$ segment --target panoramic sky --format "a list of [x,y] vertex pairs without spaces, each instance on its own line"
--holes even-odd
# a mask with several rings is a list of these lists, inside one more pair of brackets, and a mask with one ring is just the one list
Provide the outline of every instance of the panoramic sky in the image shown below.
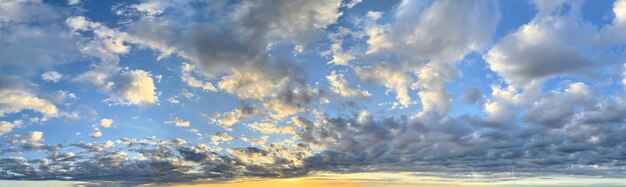
[[267,180],[256,185],[294,181],[317,186],[329,181],[339,181],[346,186],[360,186],[438,184],[540,184],[577,179],[579,184],[604,186],[626,184],[626,132],[626,0],[510,0],[166,0],[0,0],[0,186],[42,185],[36,181],[53,180],[62,185],[157,185],[234,184],[229,182]]

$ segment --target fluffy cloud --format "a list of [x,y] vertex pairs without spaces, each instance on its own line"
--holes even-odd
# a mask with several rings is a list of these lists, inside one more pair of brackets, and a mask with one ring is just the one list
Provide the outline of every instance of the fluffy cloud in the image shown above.
[[43,138],[43,132],[37,131],[30,131],[32,132],[28,132],[26,136],[29,141],[34,142],[38,142],[42,140]]
[[[162,131],[148,131],[137,134],[151,136],[143,139],[125,138],[102,140],[101,128],[110,128],[114,120],[93,115],[92,120],[100,120],[81,142],[45,145],[43,139],[45,128],[18,135],[5,135],[6,143],[0,150],[0,179],[112,181],[111,186],[250,178],[301,176],[316,172],[419,171],[430,175],[452,177],[505,174],[514,178],[541,176],[551,174],[623,177],[626,107],[623,89],[614,89],[615,82],[624,81],[623,69],[602,69],[585,64],[606,65],[620,58],[602,56],[606,51],[597,46],[619,47],[625,0],[616,1],[614,7],[615,18],[611,24],[599,28],[578,18],[579,2],[536,1],[537,17],[509,34],[483,54],[489,68],[503,78],[503,82],[490,74],[477,80],[457,79],[462,75],[457,66],[468,53],[482,53],[489,45],[499,19],[498,2],[478,0],[458,2],[405,0],[388,12],[362,12],[365,18],[347,17],[333,26],[342,13],[361,1],[284,1],[258,0],[237,2],[184,0],[180,1],[144,0],[115,6],[113,11],[122,21],[114,27],[79,16],[54,18],[64,27],[50,33],[66,31],[73,37],[80,37],[77,50],[98,60],[88,68],[67,71],[64,76],[54,76],[51,69],[37,70],[42,80],[54,82],[63,77],[93,85],[114,104],[156,105],[159,97],[155,84],[164,85],[164,94],[175,94],[167,100],[176,105],[167,124],[188,128],[191,122],[175,117],[180,112],[198,112],[229,133],[184,128],[182,133],[190,133],[205,143],[174,137],[179,132],[165,132],[167,139],[159,139],[151,133],[163,135]],[[77,98],[71,92],[83,95],[83,91],[58,91],[48,97],[38,91],[52,85],[33,82],[27,89],[2,76],[0,83],[0,117],[11,118],[0,120],[0,136],[22,127],[19,112],[32,109],[46,118],[56,116],[70,117],[86,114],[83,109],[76,112],[61,112],[53,105]],[[180,74],[156,76],[145,70],[135,69],[134,61],[120,61],[120,57],[135,52],[134,48],[159,52],[157,60],[183,61]],[[388,103],[349,103],[351,108],[339,108],[324,94],[329,93],[347,97],[379,99],[379,88],[364,90],[351,80],[356,80],[379,85],[395,96],[397,111],[383,108]],[[301,69],[300,59],[313,54],[332,57],[328,71]],[[18,25],[33,14],[8,11],[0,16],[0,30]],[[585,80],[559,80],[546,85],[544,80],[561,75],[591,77],[606,71],[609,81],[596,83]],[[176,72],[179,62],[149,70],[156,73]],[[320,49],[318,39],[329,39],[330,51],[307,52]],[[157,120],[163,109],[158,105],[145,111]],[[23,6],[24,2],[40,5],[39,1],[0,2],[7,6]],[[213,97],[225,96],[238,106],[223,105]],[[170,85],[186,85],[197,90],[175,89],[170,93]],[[456,86],[471,85],[466,93],[460,93]],[[317,82],[326,79],[331,88],[321,88]],[[292,59],[284,55],[285,50],[287,55],[296,50],[301,55]],[[213,105],[206,112],[203,105],[206,98]],[[308,77],[330,71],[326,77]],[[116,110],[115,105],[98,110]],[[328,38],[321,37],[326,32],[334,32]],[[91,97],[81,95],[81,100],[90,101]],[[621,54],[622,48],[608,50]],[[467,102],[456,106],[464,96]],[[615,37],[615,41],[606,41],[609,36]],[[62,107],[73,109],[74,103]],[[120,117],[127,115],[105,114]]]
[[25,110],[32,110],[40,113],[43,115],[44,119],[52,117],[56,117],[59,113],[59,111],[55,105],[51,102],[47,100],[40,98],[25,90],[20,89],[2,88],[0,86],[0,118],[8,114],[16,113]]
[[112,65],[104,63],[91,70],[88,71],[81,74],[74,79],[77,81],[88,82],[98,87],[103,92],[111,94],[111,98],[109,100],[117,104],[151,105],[155,104],[158,100],[158,96],[156,94],[156,87],[151,74],[143,70],[133,70],[117,72],[121,69],[115,65]]
[[275,92],[275,87],[282,85],[280,84],[285,84],[286,78],[284,82],[279,80],[275,82],[267,78],[265,74],[259,72],[251,71],[237,71],[230,75],[225,77],[218,83],[219,87],[227,92],[235,94],[241,98],[246,99],[257,99],[261,100],[265,97]]
[[[456,75],[454,64],[470,52],[483,49],[489,44],[500,18],[497,2],[476,0],[460,3],[452,1],[443,1],[427,2],[406,0],[400,3],[394,15],[395,22],[386,25],[372,24],[365,28],[365,32],[369,38],[367,41],[368,47],[367,55],[393,55],[397,58],[397,62],[387,63],[379,63],[372,69],[357,69],[357,73],[362,79],[385,85],[389,89],[395,91],[400,105],[405,107],[413,103],[408,93],[409,88],[418,89],[423,112],[422,114],[433,112],[442,116],[448,111],[449,97],[444,85]],[[416,83],[408,75],[413,74],[418,78]],[[454,19],[442,19],[449,16],[454,13]],[[380,16],[369,16],[375,19]],[[466,32],[457,32],[461,30]]]
[[112,125],[114,121],[114,120],[108,118],[104,118],[100,120],[100,125],[104,128],[110,128]]
[[491,69],[499,74],[508,82],[512,84],[519,85],[527,84],[531,81],[538,79],[559,75],[591,75],[595,71],[593,67],[599,65],[599,61],[591,51],[593,46],[597,30],[592,24],[578,19],[577,14],[579,7],[573,3],[571,5],[571,10],[563,15],[553,15],[548,13],[559,11],[564,9],[565,3],[550,5],[545,5],[540,8],[546,15],[540,13],[529,23],[521,27],[515,32],[507,36],[488,52],[485,56],[485,60],[488,62]]
[[122,73],[114,82],[116,83],[114,87],[115,92],[117,97],[123,102],[127,102],[131,104],[142,105],[151,105],[157,102],[158,98],[156,95],[156,88],[154,82],[150,73],[142,70],[133,70],[126,72]]

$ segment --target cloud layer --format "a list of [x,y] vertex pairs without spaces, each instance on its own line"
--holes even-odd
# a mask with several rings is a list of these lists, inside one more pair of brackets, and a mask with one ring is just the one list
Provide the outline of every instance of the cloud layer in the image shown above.
[[479,0],[458,1],[446,0],[432,1],[406,0],[378,9],[367,2],[330,0],[316,1],[297,0],[207,1],[202,0],[117,2],[98,13],[88,2],[72,1],[59,5],[37,0],[0,1],[0,150],[0,179],[21,180],[75,180],[122,184],[185,182],[210,182],[258,177],[295,177],[321,172],[420,172],[442,177],[495,176],[489,180],[501,180],[493,173],[507,173],[507,177],[517,178],[550,175],[576,175],[618,178],[625,174],[626,156],[626,67],[624,57],[626,38],[626,1],[618,0],[604,8],[611,19],[598,22],[587,17],[586,1],[531,1],[530,19],[506,31],[510,14],[500,9],[511,5],[506,2]]

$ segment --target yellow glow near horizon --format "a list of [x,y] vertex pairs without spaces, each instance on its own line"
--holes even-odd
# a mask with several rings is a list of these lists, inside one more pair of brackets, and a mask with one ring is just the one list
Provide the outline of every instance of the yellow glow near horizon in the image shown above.
[[[362,173],[340,174],[321,173],[312,176],[295,178],[281,179],[262,179],[246,180],[217,183],[203,183],[199,182],[179,184],[159,184],[143,185],[146,187],[169,186],[174,187],[254,187],[258,186],[281,187],[441,187],[464,186],[468,187],[481,186],[499,187],[520,186],[530,187],[531,186],[576,186],[580,185],[589,186],[617,186],[626,185],[626,179],[597,178],[587,177],[558,176],[541,178],[530,178],[515,180],[509,180],[497,182],[465,181],[458,179],[454,179],[426,176],[415,175],[416,173],[403,172],[395,173],[389,173],[380,172],[376,173]],[[480,178],[480,176],[474,176],[473,177]]]

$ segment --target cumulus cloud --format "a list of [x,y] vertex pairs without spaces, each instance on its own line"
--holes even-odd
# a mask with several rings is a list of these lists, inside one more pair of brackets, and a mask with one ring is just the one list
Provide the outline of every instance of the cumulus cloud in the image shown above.
[[250,71],[237,71],[231,75],[224,77],[218,84],[220,89],[224,90],[227,92],[235,94],[241,98],[246,99],[258,99],[260,100],[273,93],[274,93],[276,87],[280,86],[281,84],[285,84],[286,79],[283,81],[277,80],[279,81],[275,82],[265,77],[266,75],[260,72]]
[[[491,36],[494,32],[500,19],[500,14],[497,2],[485,1],[466,1],[462,3],[451,1],[441,1],[427,2],[406,0],[400,3],[394,15],[395,22],[388,24],[371,24],[365,28],[365,32],[369,38],[367,41],[368,47],[367,55],[393,55],[397,58],[397,62],[378,63],[372,68],[360,68],[356,71],[362,79],[381,84],[396,93],[399,104],[405,107],[413,103],[407,89],[419,89],[419,95],[422,107],[421,115],[433,112],[439,115],[443,115],[448,111],[449,97],[444,84],[456,76],[454,64],[470,52],[484,49],[491,41]],[[409,77],[410,73],[418,78],[415,82]],[[441,20],[449,16],[454,13],[454,19]],[[369,16],[375,19],[380,16]],[[456,32],[462,30],[467,32]]]
[[100,120],[100,125],[104,128],[110,128],[112,125],[114,121],[113,119],[108,118],[104,118]]
[[[200,112],[211,120],[209,124],[222,126],[229,133],[184,128],[183,133],[191,133],[191,137],[175,137],[177,132],[166,132],[165,140],[152,136],[153,130],[139,133],[151,137],[102,140],[102,128],[111,128],[113,120],[92,115],[92,122],[99,119],[82,141],[72,143],[43,140],[51,137],[45,128],[19,134],[8,134],[23,126],[22,120],[42,121],[19,112],[30,110],[49,118],[56,116],[72,117],[89,113],[87,109],[62,112],[54,105],[77,98],[73,92],[57,91],[47,97],[38,90],[50,85],[15,83],[12,79],[0,77],[0,135],[4,135],[6,145],[0,146],[0,179],[27,180],[59,180],[113,181],[111,185],[124,186],[146,183],[163,183],[267,177],[295,177],[317,172],[412,171],[426,172],[430,175],[451,177],[506,174],[514,177],[531,177],[551,174],[623,177],[626,107],[626,97],[621,89],[613,89],[617,82],[624,82],[623,69],[599,69],[619,58],[612,55],[623,51],[620,41],[625,1],[615,1],[613,23],[599,27],[580,19],[579,2],[534,1],[538,14],[528,23],[506,35],[496,45],[489,46],[500,17],[498,2],[482,0],[462,1],[402,1],[388,12],[358,11],[363,18],[348,17],[350,29],[342,22],[333,26],[345,10],[356,6],[360,1],[282,1],[260,0],[234,2],[218,1],[202,2],[194,1],[143,0],[114,6],[113,11],[122,21],[114,27],[80,16],[62,17],[81,13],[51,14],[60,26],[49,33],[69,33],[69,38],[79,37],[76,50],[98,61],[87,67],[56,76],[51,67],[37,70],[41,80],[51,82],[66,79],[90,84],[107,97],[108,110],[118,109],[116,104],[158,105],[157,85],[164,85],[164,94],[174,94],[167,101],[178,106],[165,123],[180,127],[191,126],[178,112]],[[29,3],[44,13],[51,8],[38,1],[0,2],[0,13],[0,37],[8,31],[16,33],[13,23],[26,27],[44,26],[54,28],[55,23],[23,24],[24,20],[40,18],[38,14],[13,12]],[[368,90],[359,87],[356,81],[379,85],[392,94],[393,110],[383,108],[387,103],[350,103],[354,108],[338,108],[326,97],[326,92],[346,97],[380,99],[379,88]],[[503,79],[490,75],[466,82],[457,66],[470,53],[481,54],[490,69]],[[157,61],[184,61],[149,70],[135,69],[133,58],[126,58],[134,49],[157,51]],[[312,54],[330,57],[329,71],[307,71],[298,60]],[[238,105],[211,106],[208,112],[187,100],[202,101],[225,95]],[[565,76],[547,86],[545,80],[564,75],[576,77],[593,77],[606,72],[610,81],[597,83],[583,79],[570,80]],[[169,90],[169,85],[187,85],[195,90],[178,89]],[[284,51],[303,54],[293,59],[283,56]],[[473,84],[464,92],[454,88],[459,84]],[[327,46],[331,49],[318,53],[307,53]],[[306,77],[324,72],[332,72],[324,77]],[[160,114],[161,107],[146,113]],[[62,107],[74,110],[74,104],[66,104]],[[319,86],[325,79],[331,87]],[[70,57],[52,56],[53,61]],[[468,103],[454,109],[464,99]],[[168,75],[161,71],[182,72]],[[222,101],[210,100],[209,105]],[[81,95],[81,100],[93,98]],[[188,138],[198,138],[201,144]]]
[[35,111],[42,114],[44,119],[55,117],[59,115],[59,110],[51,101],[38,97],[29,91],[23,88],[15,87],[20,84],[16,81],[13,81],[13,78],[3,76],[0,82],[0,117],[3,117],[7,115],[20,112],[24,110],[30,110]]
[[43,138],[43,132],[37,131],[30,131],[32,132],[28,132],[26,136],[29,141],[34,142],[38,142],[42,140]]
[[116,83],[114,89],[116,93],[117,99],[124,103],[128,103],[138,105],[150,105],[155,104],[158,100],[156,93],[156,88],[154,82],[150,73],[142,70],[132,70],[127,72],[123,72],[114,82]]
[[74,80],[82,82],[88,82],[98,87],[100,91],[111,94],[109,100],[115,104],[130,104],[147,106],[152,105],[158,102],[158,98],[152,74],[143,70],[128,70],[120,71],[121,68],[114,65],[104,63],[97,66],[93,69],[83,73],[76,77]]
[[562,10],[567,3],[563,2],[559,4],[544,5],[545,3],[537,5],[542,12],[548,12],[538,14],[531,22],[521,27],[515,32],[507,36],[489,51],[485,56],[485,60],[488,62],[491,69],[503,77],[507,82],[517,85],[522,85],[527,84],[531,81],[558,75],[589,75],[597,73],[593,67],[597,67],[601,63],[594,53],[591,53],[593,46],[597,30],[592,24],[578,19],[578,11],[579,5],[571,3],[571,9],[563,15],[553,15],[548,13]]

